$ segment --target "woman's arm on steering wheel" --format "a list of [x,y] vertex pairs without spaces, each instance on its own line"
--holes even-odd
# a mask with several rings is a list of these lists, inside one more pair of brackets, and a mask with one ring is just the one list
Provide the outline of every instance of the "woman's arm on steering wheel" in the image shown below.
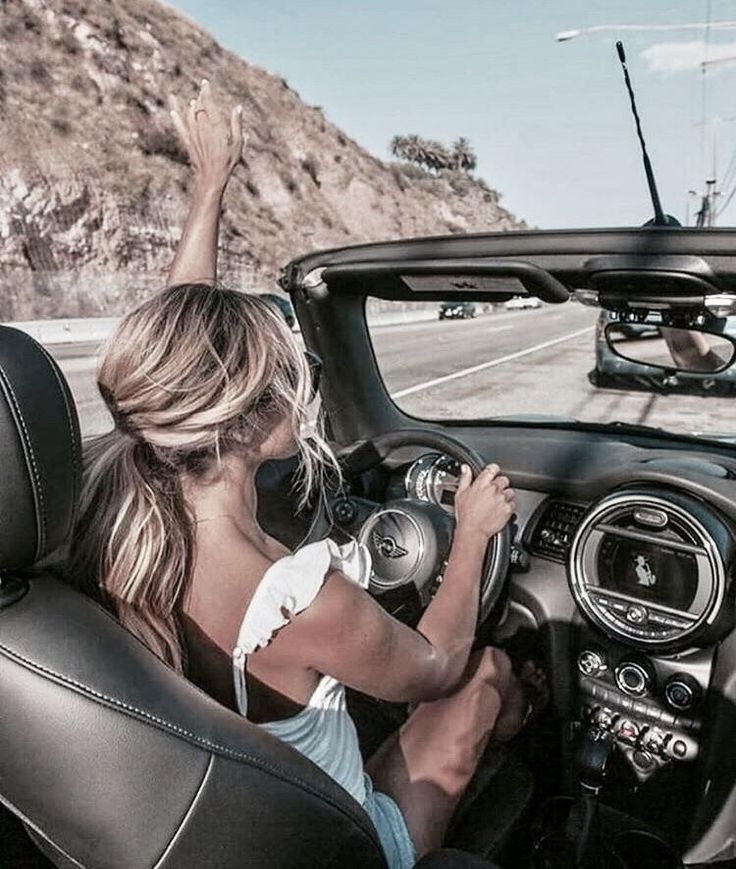
[[171,116],[178,135],[189,157],[194,175],[194,193],[182,235],[167,277],[167,286],[187,283],[214,283],[217,276],[217,251],[220,213],[223,195],[231,174],[241,155],[243,144],[242,121],[242,106],[235,106],[227,121],[213,99],[209,83],[204,80],[197,98],[190,101],[186,111],[181,111],[175,98],[171,99],[172,107]]
[[274,640],[271,647],[275,652],[280,647],[286,662],[298,661],[320,673],[327,673],[345,684],[378,698],[400,702],[427,701],[450,693],[463,674],[473,643],[478,612],[481,573],[488,540],[506,525],[515,510],[514,497],[507,478],[500,475],[498,467],[491,464],[471,483],[470,469],[464,469],[456,497],[457,523],[449,559],[442,583],[415,630],[394,619],[367,593],[337,572],[331,573],[312,604],[293,619],[289,627]]

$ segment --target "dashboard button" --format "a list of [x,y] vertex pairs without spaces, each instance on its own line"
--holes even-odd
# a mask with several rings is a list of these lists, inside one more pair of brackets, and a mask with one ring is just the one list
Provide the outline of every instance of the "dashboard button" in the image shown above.
[[616,737],[620,740],[631,745],[635,745],[639,736],[639,729],[636,723],[628,719],[624,719],[617,724],[616,733]]
[[659,755],[662,751],[665,739],[665,735],[660,731],[656,729],[651,729],[646,732],[643,740],[645,749],[655,755]]
[[679,673],[672,676],[665,685],[665,697],[668,703],[671,707],[679,712],[688,710],[694,706],[700,698],[701,690],[699,684],[693,677],[686,673]]
[[617,717],[613,711],[607,707],[603,707],[596,711],[593,716],[593,722],[599,727],[604,730],[611,730],[614,723]]
[[333,508],[333,515],[336,521],[342,525],[349,525],[355,520],[357,513],[357,509],[353,501],[348,498],[343,498],[334,503]]
[[601,652],[594,650],[584,650],[579,655],[577,661],[578,669],[583,675],[591,677],[597,677],[607,670],[607,666],[605,656]]
[[624,661],[615,669],[615,676],[616,682],[621,691],[634,697],[640,697],[645,695],[648,691],[652,683],[652,679],[648,670],[645,666],[635,661]]
[[681,759],[687,756],[687,747],[686,743],[682,740],[676,739],[672,744],[671,749],[672,753],[676,758]]
[[640,769],[644,771],[651,770],[655,763],[654,759],[651,754],[645,751],[640,751],[638,750],[633,752],[632,757],[634,764]]
[[665,511],[655,508],[639,508],[634,511],[633,515],[634,519],[638,524],[658,529],[662,529],[667,526],[669,519]]
[[645,607],[637,605],[630,605],[626,611],[626,618],[631,624],[638,625],[642,625],[646,623],[648,619],[648,612]]

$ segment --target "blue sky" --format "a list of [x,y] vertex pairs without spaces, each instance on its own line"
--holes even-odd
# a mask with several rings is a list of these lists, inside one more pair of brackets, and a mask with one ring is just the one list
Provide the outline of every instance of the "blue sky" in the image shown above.
[[[704,76],[699,62],[736,55],[736,30],[711,29],[708,39],[702,30],[596,32],[562,43],[554,40],[559,31],[609,24],[668,25],[705,22],[709,7],[712,22],[736,19],[735,0],[546,0],[303,0],[169,0],[171,4],[205,27],[226,47],[271,72],[284,76],[307,103],[322,106],[328,118],[375,155],[387,160],[389,139],[396,133],[415,133],[449,142],[464,134],[478,152],[478,173],[503,194],[503,205],[540,228],[639,225],[652,215],[628,100],[614,48],[616,38],[623,38],[664,209],[685,223],[689,201],[691,217],[698,206],[688,190],[702,191],[711,160],[711,131],[717,127],[717,174],[723,181],[722,206],[736,182],[736,62],[710,64]],[[736,225],[736,196],[718,219],[718,225]]]

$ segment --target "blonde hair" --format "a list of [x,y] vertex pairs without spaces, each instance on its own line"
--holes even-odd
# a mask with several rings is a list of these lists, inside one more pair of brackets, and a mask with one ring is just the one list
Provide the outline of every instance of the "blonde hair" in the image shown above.
[[317,424],[306,439],[302,433],[312,389],[310,366],[279,313],[263,299],[214,286],[193,284],[173,287],[148,300],[123,319],[105,348],[98,372],[98,386],[115,422],[115,429],[93,440],[85,449],[83,484],[70,561],[70,576],[111,605],[121,623],[165,661],[182,670],[182,649],[177,617],[191,582],[195,558],[194,521],[183,494],[182,475],[202,481],[215,475],[226,455],[250,453],[282,420],[288,420],[301,460],[297,484],[300,507],[304,506],[328,466],[336,470],[336,461]]

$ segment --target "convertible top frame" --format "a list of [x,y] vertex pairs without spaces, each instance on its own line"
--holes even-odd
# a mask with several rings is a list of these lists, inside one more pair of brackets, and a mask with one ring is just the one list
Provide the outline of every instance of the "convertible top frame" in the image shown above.
[[[558,301],[571,289],[597,289],[642,299],[648,285],[656,284],[657,293],[677,294],[683,303],[694,304],[693,287],[703,296],[736,292],[736,229],[698,230],[675,227],[646,227],[626,229],[535,231],[423,238],[360,245],[312,253],[291,261],[283,270],[279,284],[291,294],[307,347],[323,358],[324,376],[321,392],[332,439],[341,446],[387,431],[415,425],[452,429],[453,424],[417,420],[399,409],[386,390],[373,349],[365,317],[365,301],[368,296],[418,301],[444,300],[454,295],[469,300],[504,300],[520,291],[501,286],[494,289],[493,280],[513,280],[531,295]],[[517,429],[519,424],[499,420],[482,422],[485,427]],[[535,427],[592,428],[567,422],[556,424],[535,423]],[[432,276],[447,276],[433,287],[415,282]]]
[[[366,279],[371,271],[383,274],[392,266],[397,271],[419,261],[431,261],[449,270],[454,263],[462,271],[460,263],[475,259],[480,272],[484,257],[497,275],[501,269],[501,261],[505,258],[511,275],[517,265],[545,273],[568,288],[590,288],[601,273],[622,272],[672,272],[698,278],[712,286],[712,294],[736,291],[736,229],[695,229],[647,226],[639,228],[531,231],[420,238],[358,245],[312,253],[291,261],[282,271],[279,284],[291,294],[321,283],[324,272],[328,280],[333,277],[331,291],[356,293],[355,280],[347,280],[353,267]],[[507,298],[515,293],[503,293],[462,288],[468,298]],[[411,298],[445,298],[446,288],[432,293],[410,293]],[[391,292],[378,288],[386,298],[407,298]]]

